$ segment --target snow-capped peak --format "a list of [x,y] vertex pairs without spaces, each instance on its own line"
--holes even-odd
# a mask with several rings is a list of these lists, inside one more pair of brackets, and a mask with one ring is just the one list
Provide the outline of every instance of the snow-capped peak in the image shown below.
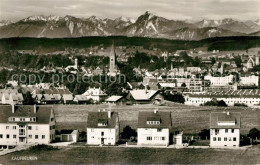
[[46,21],[44,22],[49,21],[55,21],[56,22],[60,19],[62,18],[59,16],[52,15],[48,16],[38,15],[36,16],[31,16],[23,20],[24,22],[31,21]]

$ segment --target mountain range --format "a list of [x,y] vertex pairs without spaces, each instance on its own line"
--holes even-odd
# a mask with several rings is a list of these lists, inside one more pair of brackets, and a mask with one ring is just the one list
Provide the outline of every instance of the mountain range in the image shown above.
[[146,37],[161,38],[187,40],[199,40],[213,37],[236,36],[259,36],[260,32],[260,20],[252,21],[240,21],[229,18],[218,20],[203,20],[196,22],[192,22],[185,20],[184,21],[178,20],[170,20],[153,14],[149,12],[146,12],[141,15],[135,20],[128,18],[121,17],[114,19],[101,19],[94,16],[87,18],[78,18],[71,16],[59,17],[61,16],[33,16],[14,22],[6,20],[4,21],[0,21],[0,38],[23,37],[30,37],[63,38],[74,37],[93,36],[133,36]]

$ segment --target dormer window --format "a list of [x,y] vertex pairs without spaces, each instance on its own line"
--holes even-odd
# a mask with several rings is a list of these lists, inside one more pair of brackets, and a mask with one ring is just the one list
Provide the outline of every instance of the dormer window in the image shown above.
[[158,116],[154,116],[152,117],[148,117],[147,120],[147,125],[160,125],[161,122],[161,118]]
[[98,126],[107,126],[108,124],[108,120],[106,119],[98,119]]

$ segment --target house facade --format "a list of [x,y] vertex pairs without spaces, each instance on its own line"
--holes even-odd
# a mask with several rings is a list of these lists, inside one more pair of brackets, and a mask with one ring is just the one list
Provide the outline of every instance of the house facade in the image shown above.
[[115,145],[119,138],[119,122],[118,113],[116,112],[112,112],[110,111],[106,112],[102,111],[104,112],[91,112],[88,114],[87,127],[87,144],[90,145]]
[[95,102],[99,102],[103,100],[105,100],[105,99],[107,96],[107,94],[102,91],[101,88],[89,88],[86,92],[82,94],[82,95],[86,96],[89,101],[91,99]]
[[153,111],[139,111],[138,123],[137,132],[137,141],[138,145],[165,145],[165,146],[169,145],[170,129],[172,127],[171,122],[171,113],[169,112],[164,112],[155,110]]
[[55,116],[52,107],[44,106],[24,106],[20,105],[18,106],[13,105],[9,106],[0,106],[0,147],[9,146],[25,145],[36,144],[48,144],[54,140],[55,140]]
[[237,112],[231,112],[233,113],[228,112],[225,112],[221,113],[211,113],[210,118],[210,146],[213,147],[239,147],[240,141],[240,136],[241,118],[241,114]]
[[207,102],[212,100],[213,99],[220,101],[221,100],[225,101],[225,103],[229,106],[234,106],[234,104],[245,104],[250,107],[255,106],[260,104],[260,90],[256,89],[252,89],[248,90],[245,89],[241,90],[231,90],[215,92],[210,92],[195,94],[186,94],[185,97],[185,104],[188,105],[192,105],[199,106],[206,103]]

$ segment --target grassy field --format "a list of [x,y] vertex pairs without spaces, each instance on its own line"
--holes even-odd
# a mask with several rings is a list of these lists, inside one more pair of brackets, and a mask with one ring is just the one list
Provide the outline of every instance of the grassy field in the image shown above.
[[[127,148],[107,147],[103,148],[97,147],[69,148],[59,150],[34,152],[28,151],[23,151],[10,154],[0,157],[0,164],[19,164],[23,165],[36,164],[114,164],[181,164],[259,164],[260,162],[259,151],[260,153],[260,145],[247,149],[240,149],[236,150],[230,149],[171,149],[139,148]],[[36,156],[38,161],[20,161],[12,160],[12,157],[18,157],[21,156]]]
[[229,107],[225,108],[215,107],[201,107],[189,106],[177,104],[172,104],[168,106],[143,105],[121,106],[111,106],[104,104],[100,105],[55,105],[54,107],[57,123],[57,129],[76,129],[85,130],[86,128],[87,117],[89,111],[98,111],[98,109],[110,109],[119,113],[120,126],[121,130],[127,125],[129,125],[133,128],[137,128],[138,110],[153,110],[157,108],[159,110],[170,111],[172,116],[173,131],[176,130],[184,131],[184,133],[198,133],[202,129],[209,128],[210,112],[223,112],[224,110],[228,110],[231,112],[241,112],[242,118],[242,122],[241,134],[247,134],[250,129],[254,127],[260,129],[260,122],[259,118],[260,114],[260,110],[258,109],[235,107]]

